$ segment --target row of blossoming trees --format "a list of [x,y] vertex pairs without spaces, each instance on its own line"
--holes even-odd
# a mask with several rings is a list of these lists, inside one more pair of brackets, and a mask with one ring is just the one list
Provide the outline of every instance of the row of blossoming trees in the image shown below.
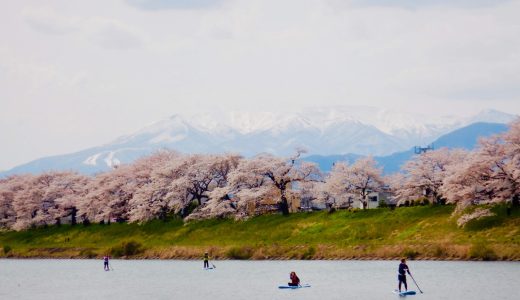
[[509,202],[518,204],[520,192],[520,120],[516,120],[507,133],[482,140],[477,150],[471,151],[441,149],[416,156],[402,166],[403,172],[385,177],[371,157],[360,159],[352,164],[337,162],[329,174],[322,174],[315,164],[300,161],[301,150],[291,158],[281,158],[266,154],[247,159],[235,154],[213,155],[184,155],[171,151],[161,151],[132,163],[92,177],[72,172],[49,172],[38,175],[16,175],[0,180],[0,227],[19,230],[37,226],[56,224],[66,221],[72,223],[108,222],[113,221],[143,222],[154,219],[163,219],[175,214],[187,219],[222,217],[242,218],[276,209],[287,215],[290,211],[292,201],[302,199],[333,205],[349,204],[351,199],[358,199],[366,209],[368,192],[391,189],[397,203],[407,203],[422,198],[434,203],[456,203],[462,205],[493,202]]

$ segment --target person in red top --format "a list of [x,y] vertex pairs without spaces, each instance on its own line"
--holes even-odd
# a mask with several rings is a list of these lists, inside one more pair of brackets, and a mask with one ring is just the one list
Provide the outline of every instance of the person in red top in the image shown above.
[[294,271],[290,273],[290,276],[291,282],[288,283],[289,286],[299,286],[300,282],[300,280]]

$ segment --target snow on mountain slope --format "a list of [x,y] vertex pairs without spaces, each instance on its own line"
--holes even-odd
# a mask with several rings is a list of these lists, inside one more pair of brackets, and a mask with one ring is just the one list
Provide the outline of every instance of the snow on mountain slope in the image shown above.
[[481,112],[474,116],[469,117],[464,122],[468,124],[480,122],[495,123],[507,123],[511,122],[514,117],[516,117],[510,114],[491,109],[486,110],[482,111]]
[[289,113],[281,112],[236,112],[216,111],[190,116],[175,115],[147,126],[132,134],[118,138],[109,144],[66,155],[43,158],[15,168],[1,174],[11,174],[21,172],[37,172],[50,169],[71,169],[89,173],[99,172],[121,163],[128,163],[139,157],[164,148],[172,149],[187,153],[212,153],[233,152],[248,156],[252,156],[262,152],[266,152],[285,156],[291,154],[297,146],[306,148],[310,154],[331,155],[338,155],[351,153],[359,155],[377,155],[381,156],[409,149],[415,145],[425,145],[435,140],[444,134],[472,123],[481,121],[500,123],[506,123],[514,119],[513,115],[491,110],[485,111],[470,117],[420,115],[370,107],[345,106],[308,108]]
[[496,111],[490,110],[482,112],[475,116],[470,117],[450,116],[439,116],[412,114],[399,111],[363,106],[334,106],[332,107],[317,107],[301,109],[291,113],[281,112],[235,112],[216,111],[211,113],[199,114],[190,118],[191,125],[200,130],[213,134],[221,134],[227,132],[232,132],[244,135],[266,131],[277,133],[289,131],[292,125],[299,123],[298,128],[318,129],[322,132],[326,132],[341,124],[359,123],[374,127],[378,130],[394,138],[398,139],[400,143],[404,143],[403,148],[420,143],[428,142],[452,130],[477,122],[489,122],[506,123],[512,120],[514,116]]
[[[497,123],[492,123],[478,122],[450,132],[433,141],[434,147],[437,149],[445,147],[452,149],[456,148],[469,150],[474,148],[481,137],[486,137],[504,132],[508,130],[508,125]],[[379,166],[383,168],[385,174],[389,174],[398,172],[403,164],[415,155],[414,149],[407,149],[409,150],[394,153],[390,155],[382,156],[373,156]],[[307,161],[317,163],[323,172],[329,172],[335,162],[344,161],[351,163],[358,159],[361,156],[353,154],[347,154],[345,155],[310,155],[302,159]]]

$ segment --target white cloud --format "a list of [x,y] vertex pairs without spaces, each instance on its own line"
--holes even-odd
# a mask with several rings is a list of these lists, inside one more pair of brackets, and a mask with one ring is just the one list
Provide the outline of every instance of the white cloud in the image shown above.
[[90,39],[100,46],[110,49],[118,49],[120,50],[136,48],[143,46],[144,40],[136,30],[121,22],[113,20],[95,19],[89,22],[88,31],[89,31]]
[[60,14],[54,10],[44,8],[32,7],[23,9],[22,14],[27,24],[36,31],[47,34],[58,35],[64,35],[76,32],[76,36],[85,38],[102,47],[121,50],[141,47],[144,43],[144,39],[139,31],[118,20],[114,19],[99,17],[80,17]]
[[137,8],[145,10],[158,10],[181,9],[199,9],[212,8],[220,6],[224,0],[125,0],[128,4]]
[[70,73],[64,69],[51,63],[35,61],[33,58],[29,58],[12,52],[7,49],[0,48],[0,69],[2,69],[5,75],[15,81],[23,82],[24,89],[20,93],[36,94],[42,90],[48,89],[49,87],[64,88],[76,87],[85,82],[87,77],[85,73],[80,71]]
[[43,33],[61,35],[75,32],[81,29],[81,19],[76,17],[66,16],[58,14],[52,9],[37,7],[28,7],[23,9],[22,14],[26,22],[34,29]]
[[367,105],[441,114],[452,111],[474,112],[488,107],[520,114],[520,18],[520,1],[405,1],[276,0],[168,1],[101,1],[28,0],[8,2],[0,11],[2,44],[0,48],[0,139],[5,155],[0,157],[0,169],[43,155],[62,153],[106,142],[119,135],[138,129],[143,125],[176,113],[189,114],[219,108],[223,110],[292,110],[307,106],[334,105]]
[[473,8],[492,6],[502,3],[512,1],[510,0],[345,0],[328,0],[335,4],[351,6],[365,6],[396,7],[400,7],[410,9],[422,9],[434,7],[450,7]]

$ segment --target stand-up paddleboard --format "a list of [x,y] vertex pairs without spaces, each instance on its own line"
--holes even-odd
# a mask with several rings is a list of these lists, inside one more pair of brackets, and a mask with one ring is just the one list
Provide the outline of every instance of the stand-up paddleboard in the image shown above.
[[206,267],[208,268],[204,268],[204,270],[212,270],[216,268],[213,267]]
[[400,296],[415,295],[416,293],[417,292],[412,290],[399,292],[398,290],[394,290],[393,293],[398,294]]
[[298,286],[294,286],[284,285],[278,286],[279,289],[291,289],[308,288],[312,286],[309,284],[305,284],[303,285]]

